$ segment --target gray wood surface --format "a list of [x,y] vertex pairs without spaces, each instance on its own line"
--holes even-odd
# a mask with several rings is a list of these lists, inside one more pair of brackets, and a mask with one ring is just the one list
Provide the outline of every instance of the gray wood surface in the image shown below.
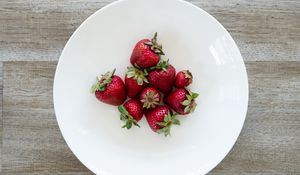
[[[61,51],[68,39],[75,30],[87,17],[114,0],[41,0],[37,1],[27,0],[0,0],[0,145],[0,174],[7,175],[86,175],[93,174],[79,162],[69,149],[64,141],[58,128],[53,109],[52,90],[54,71]],[[236,144],[227,157],[209,174],[214,175],[283,175],[300,175],[300,0],[225,0],[188,0],[216,17],[229,31],[237,43],[245,60],[249,78],[250,91],[249,108],[245,124],[241,134]]]
[[59,130],[55,117],[52,100],[52,93],[53,81],[56,63],[48,62],[5,62],[3,65],[3,71],[4,75],[3,80],[4,84],[3,93],[3,133],[2,169],[3,172],[17,173],[38,172],[67,172],[88,171],[75,157],[71,152],[64,141]]
[[[3,72],[2,69],[2,62],[0,62],[0,158],[2,154],[2,135],[3,131],[2,133],[3,124],[2,109],[2,103],[3,91],[2,72]],[[0,173],[2,170],[2,159],[0,159]]]
[[[2,61],[21,60],[58,60],[61,51],[68,39],[77,27],[90,15],[114,0],[63,0],[41,0],[37,1],[27,0],[0,0],[0,52]],[[245,60],[274,61],[282,60],[285,61],[299,61],[300,48],[299,44],[300,36],[300,0],[257,0],[253,1],[243,0],[188,0],[207,11],[219,20],[229,31],[233,36],[242,51]]]

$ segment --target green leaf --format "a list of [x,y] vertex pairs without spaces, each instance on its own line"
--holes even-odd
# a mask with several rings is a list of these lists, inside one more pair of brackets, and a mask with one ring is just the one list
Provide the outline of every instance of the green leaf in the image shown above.
[[167,123],[163,122],[157,122],[156,124],[162,127],[166,126]]
[[91,93],[95,93],[96,91],[96,84],[95,84],[91,87],[90,92]]
[[163,128],[162,128],[158,130],[157,129],[157,133],[162,134],[162,133],[166,136],[171,135],[170,132],[170,126],[168,126]]
[[192,99],[193,101],[192,96],[188,95],[186,96],[189,101],[192,101]]
[[153,51],[157,54],[161,54],[163,52],[159,49],[156,49]]
[[128,120],[127,129],[130,129],[132,127],[132,123],[133,122],[129,121]]
[[191,102],[190,100],[186,100],[181,103],[181,104],[185,106],[189,105]]
[[192,98],[194,99],[198,97],[200,95],[197,93],[192,93]]
[[111,73],[110,75],[113,76],[115,74],[116,70],[116,68],[114,68],[114,69]]
[[119,107],[118,105],[118,109],[121,114],[125,114],[126,109],[125,108],[123,105],[120,105]]
[[97,87],[97,91],[104,91],[106,88],[106,84],[99,84]]
[[167,136],[171,135],[170,131],[170,127],[165,127],[167,128],[164,133],[165,136]]
[[190,112],[194,112],[196,108],[197,104],[195,103],[194,103],[191,108]]
[[120,120],[125,121],[127,120],[127,117],[125,115],[121,114],[120,116]]
[[138,127],[140,128],[140,126],[135,119],[134,121],[133,119],[133,124]]
[[172,123],[175,125],[180,125],[180,121],[177,119],[173,119]]
[[172,121],[172,117],[170,113],[169,112],[167,116],[168,118],[168,122]]
[[[148,103],[143,103],[143,109],[144,108],[149,108],[148,105]],[[143,102],[143,100],[141,101]],[[145,101],[145,100],[144,99],[144,101]]]
[[184,110],[184,113],[186,113],[190,112],[190,107],[188,106],[186,106]]
[[143,85],[143,80],[140,76],[138,79],[137,77],[137,81],[138,85],[141,85],[139,86]]
[[136,75],[132,72],[128,72],[127,75],[128,78],[131,78],[135,76]]
[[147,79],[148,78],[144,78],[144,82],[146,83],[150,83],[149,82]]
[[163,133],[164,133],[164,128],[157,130],[156,132],[160,134]]
[[121,106],[118,106],[118,109],[121,114],[120,115],[120,120],[124,121],[125,123],[126,124],[121,127],[124,128],[130,129],[132,126],[133,125],[140,127],[137,123],[137,121],[133,119],[133,117],[131,116],[123,105],[119,105]]
[[148,73],[147,69],[144,69],[144,76],[147,76],[148,74]]
[[169,120],[169,119],[168,115],[165,115],[164,118],[164,122],[168,122]]

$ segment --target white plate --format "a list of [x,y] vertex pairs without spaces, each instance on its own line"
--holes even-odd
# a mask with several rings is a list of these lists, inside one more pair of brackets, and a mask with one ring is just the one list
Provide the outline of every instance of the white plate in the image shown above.
[[[242,128],[246,115],[248,100],[248,86],[247,75],[242,57],[234,41],[224,27],[205,11],[191,4],[181,0],[122,0],[111,4],[100,10],[87,19],[76,31],[65,46],[57,67],[54,84],[54,103],[57,119],[62,133],[68,145],[81,162],[98,175],[197,175],[204,174],[211,170],[223,159],[233,146]],[[129,131],[120,128],[123,123],[119,120],[118,108],[98,102],[89,90],[94,81],[96,76],[117,67],[117,74],[123,77],[129,62],[131,52],[136,42],[143,38],[151,38],[154,32],[158,32],[159,42],[163,44],[166,55],[177,70],[190,69],[194,75],[194,83],[190,88],[200,94],[196,111],[188,117],[182,119],[182,126],[172,128],[172,137],[166,137],[153,133],[149,128],[145,119],[141,120],[141,129],[135,128]]]

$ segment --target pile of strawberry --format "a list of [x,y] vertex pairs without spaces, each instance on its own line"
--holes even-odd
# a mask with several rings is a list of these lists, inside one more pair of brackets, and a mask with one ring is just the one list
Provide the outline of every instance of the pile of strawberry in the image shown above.
[[[190,71],[184,70],[177,73],[174,67],[166,61],[162,60],[161,57],[164,53],[161,45],[157,43],[157,34],[156,32],[152,40],[144,39],[138,42],[134,48],[130,60],[131,64],[135,67],[128,67],[128,70],[125,76],[125,85],[121,78],[115,74],[115,71],[104,74],[92,87],[90,92],[95,93],[96,98],[101,101],[108,104],[117,106],[121,114],[120,119],[125,122],[124,128],[130,129],[134,125],[139,127],[138,123],[142,118],[144,114],[151,129],[155,132],[160,133],[164,133],[165,136],[170,135],[170,130],[172,125],[179,125],[180,121],[176,118],[176,114],[186,115],[194,111],[197,104],[194,100],[198,97],[198,93],[194,93],[187,89],[187,86],[191,84],[193,77]],[[127,97],[131,98],[124,103]]]

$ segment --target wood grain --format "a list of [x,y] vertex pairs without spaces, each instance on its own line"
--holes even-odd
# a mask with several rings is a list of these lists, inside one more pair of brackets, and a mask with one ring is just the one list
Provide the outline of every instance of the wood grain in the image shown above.
[[54,74],[56,63],[50,62],[4,62],[3,67],[4,74],[3,79],[4,84],[3,91],[3,149],[1,158],[2,160],[2,171],[9,173],[30,173],[28,172],[62,173],[66,172],[70,173],[75,172],[89,172],[74,156],[67,146],[59,130],[54,114],[52,98],[52,90]]
[[59,172],[29,172],[25,173],[19,172],[21,173],[14,173],[16,172],[12,173],[2,172],[1,175],[95,175],[91,172],[87,172],[86,171],[82,172],[63,172],[65,173]]
[[[93,0],[89,1],[83,0],[67,0],[63,1],[57,0],[41,0],[37,1],[27,0],[0,0],[0,45],[1,61],[23,60],[58,60],[61,51],[68,39],[75,30],[86,18],[99,9],[114,0]],[[300,0],[257,0],[253,1],[243,0],[229,0],[225,1],[215,0],[187,0],[204,9],[218,19],[229,31],[237,43],[243,55],[245,60],[250,61],[258,60],[271,61],[300,61]]]
[[[52,90],[53,78],[56,64],[62,49],[70,36],[85,19],[97,10],[114,1],[115,0],[41,0],[37,1],[29,0],[0,0],[0,140],[0,175],[88,175],[93,174],[80,163],[68,148],[62,137],[56,122],[52,101]],[[292,175],[300,174],[300,32],[300,0],[225,0],[186,0],[207,11],[223,24],[237,43],[245,60],[249,78],[250,96],[248,113],[244,127],[236,144],[227,157],[213,170],[208,174],[213,175]]]
[[[246,64],[249,76],[250,90],[250,97],[248,115],[242,132],[236,144],[230,153],[210,174],[213,175],[221,175],[240,174],[247,175],[260,174],[264,175],[289,174],[300,174],[300,169],[299,165],[300,159],[300,76],[300,62],[250,62]],[[3,116],[4,127],[3,140],[3,173],[14,174],[52,174],[80,172],[83,174],[92,174],[75,158],[66,145],[57,126],[52,106],[52,90],[53,76],[55,69],[56,62],[5,62],[3,66],[4,73]]]
[[191,2],[207,11],[212,15],[230,32],[240,49],[245,61],[300,61],[300,0],[229,0],[224,1],[216,0],[209,0],[205,1],[195,0],[191,0]]
[[225,159],[213,172],[216,174],[279,174],[300,174],[300,168],[299,164],[300,160],[300,62],[252,62],[246,64],[249,78],[250,90],[250,96],[248,113],[244,127],[236,144],[231,152]]
[[[2,104],[3,90],[3,86],[2,71],[3,73],[2,68],[2,62],[0,62],[0,156],[1,158],[2,156],[2,133],[3,125]],[[0,157],[0,172],[2,171],[2,162]]]

